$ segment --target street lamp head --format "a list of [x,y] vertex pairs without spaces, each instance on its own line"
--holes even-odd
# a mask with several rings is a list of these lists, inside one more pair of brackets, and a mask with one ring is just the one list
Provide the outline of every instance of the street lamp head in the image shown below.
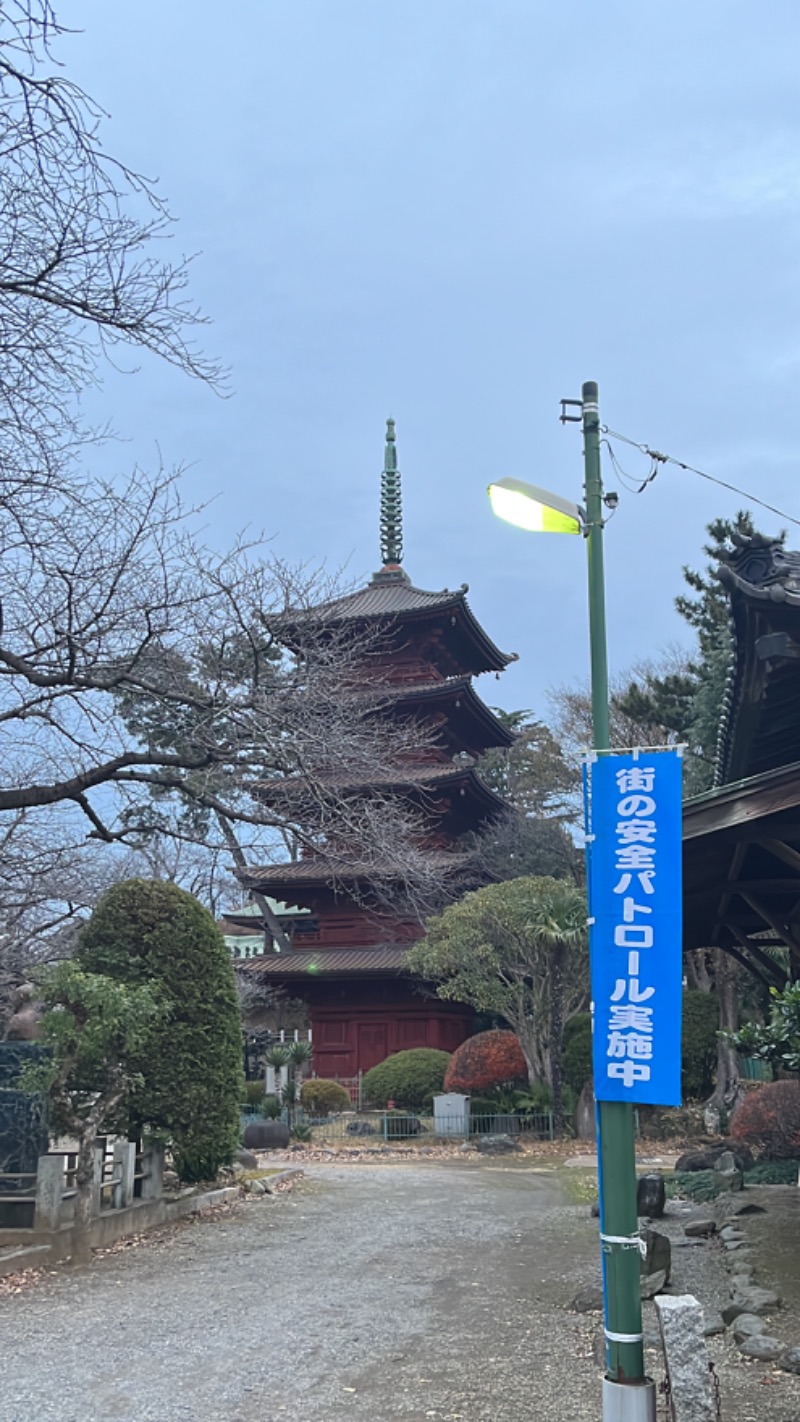
[[524,481],[512,478],[505,478],[489,484],[488,491],[493,512],[499,517],[510,523],[527,531],[578,534],[583,533],[585,519],[579,506],[552,493]]

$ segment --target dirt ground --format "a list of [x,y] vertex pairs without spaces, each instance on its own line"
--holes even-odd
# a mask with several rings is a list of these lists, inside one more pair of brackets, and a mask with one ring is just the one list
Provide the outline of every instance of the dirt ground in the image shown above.
[[[59,1270],[19,1293],[0,1296],[0,1422],[146,1422],[275,1422],[302,1417],[304,1422],[521,1422],[593,1422],[600,1417],[600,1373],[595,1356],[599,1319],[569,1311],[570,1302],[580,1285],[599,1280],[597,1224],[578,1196],[577,1172],[531,1160],[417,1161],[305,1165],[307,1178],[288,1195],[250,1200],[219,1219],[194,1221],[135,1249],[110,1251],[85,1271]],[[725,1340],[710,1343],[722,1379],[724,1422],[799,1422],[800,1378],[737,1358]],[[728,1286],[719,1244],[675,1250],[675,1289],[697,1293],[710,1308],[718,1304]],[[666,1222],[677,1244],[686,1215],[678,1211]],[[657,1381],[664,1375],[659,1352],[646,1355]]]

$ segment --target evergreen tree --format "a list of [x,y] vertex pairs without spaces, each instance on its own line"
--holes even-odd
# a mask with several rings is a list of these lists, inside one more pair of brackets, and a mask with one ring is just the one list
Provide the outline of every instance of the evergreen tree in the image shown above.
[[649,674],[639,684],[632,682],[616,700],[619,711],[635,720],[664,727],[668,734],[686,743],[685,786],[687,795],[699,793],[712,784],[721,705],[723,701],[731,644],[728,598],[715,573],[725,558],[733,534],[751,536],[756,532],[750,513],[740,510],[733,519],[716,519],[707,525],[708,540],[703,550],[710,561],[702,572],[684,566],[683,577],[690,591],[675,598],[676,609],[696,635],[696,648],[685,670],[671,671],[665,675]]
[[470,840],[478,848],[487,874],[497,881],[529,876],[582,879],[583,858],[566,826],[578,817],[580,806],[580,776],[566,760],[555,734],[527,710],[508,712],[493,707],[498,719],[517,736],[511,747],[488,750],[479,763],[480,777],[509,803],[509,813]]
[[145,1128],[166,1133],[171,1141],[176,1167],[184,1180],[212,1178],[238,1145],[240,1100],[243,1082],[241,1024],[232,966],[221,933],[210,914],[190,894],[165,882],[133,879],[115,886],[100,901],[81,938],[76,960],[85,972],[104,975],[134,987],[152,985],[167,1009],[167,1020],[151,1032],[132,1068],[141,1081],[127,1096],[125,1127],[136,1136]]
[[499,721],[517,737],[510,748],[492,748],[482,757],[479,767],[481,778],[518,811],[531,818],[562,821],[574,819],[579,798],[579,779],[564,758],[561,747],[552,731],[528,710],[507,712],[497,708],[492,708]]

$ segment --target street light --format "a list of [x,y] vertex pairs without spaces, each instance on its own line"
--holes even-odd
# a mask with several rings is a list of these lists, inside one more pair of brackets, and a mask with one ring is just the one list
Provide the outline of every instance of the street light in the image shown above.
[[579,506],[525,481],[512,478],[504,478],[489,485],[488,491],[493,511],[497,516],[527,531],[579,534],[583,531],[584,516]]
[[[654,1383],[645,1377],[639,1263],[636,1164],[633,1107],[629,1103],[599,1101],[597,1141],[600,1193],[600,1228],[604,1270],[604,1316],[607,1369],[603,1387],[603,1422],[655,1422],[656,1402]],[[600,459],[600,428],[597,383],[585,382],[581,401],[564,401],[564,406],[580,406],[580,416],[561,416],[582,424],[584,438],[585,510],[545,490],[517,479],[502,479],[488,486],[493,511],[506,521],[529,531],[583,533],[587,541],[593,741],[596,752],[610,750],[609,706],[603,556],[603,518],[604,500]],[[610,494],[607,501],[612,508],[617,501]]]

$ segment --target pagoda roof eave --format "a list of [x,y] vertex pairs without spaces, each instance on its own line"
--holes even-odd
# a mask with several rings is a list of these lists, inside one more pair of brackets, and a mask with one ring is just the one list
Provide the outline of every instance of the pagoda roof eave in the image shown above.
[[[294,902],[294,890],[299,889],[334,888],[349,885],[368,885],[380,879],[395,883],[406,877],[396,866],[354,862],[337,864],[320,858],[309,857],[295,861],[251,867],[237,872],[237,878],[243,887],[251,891],[270,892],[270,886],[285,886],[290,892],[280,896],[289,902]],[[431,851],[426,856],[426,862],[445,876],[462,874],[475,865],[475,856],[470,853],[457,853],[442,851]]]
[[504,725],[497,715],[482,699],[476,691],[469,676],[444,679],[440,682],[429,682],[415,686],[410,684],[387,688],[397,706],[404,705],[451,703],[461,697],[468,705],[470,711],[493,738],[485,744],[503,748],[510,748],[518,738],[517,734]]
[[384,944],[355,949],[293,949],[281,954],[274,953],[246,961],[244,971],[254,976],[284,980],[334,977],[394,976],[407,970],[406,959],[411,945]]
[[[434,765],[424,768],[400,768],[394,773],[369,778],[338,776],[320,776],[320,786],[340,794],[365,792],[431,795],[441,791],[454,791],[461,795],[469,795],[489,812],[499,816],[508,809],[508,804],[482,780],[474,766]],[[273,785],[262,781],[254,787],[255,792],[270,804],[283,799],[301,800],[309,791],[305,780],[287,779],[279,780]]]
[[415,588],[406,578],[386,582],[374,581],[343,597],[307,610],[287,611],[272,622],[276,636],[290,644],[293,634],[303,626],[376,625],[418,623],[440,618],[448,613],[462,621],[462,631],[475,652],[470,670],[477,674],[483,671],[501,671],[519,658],[517,653],[504,654],[490,638],[474,615],[466,599],[467,583],[454,591],[447,589],[436,592]]

